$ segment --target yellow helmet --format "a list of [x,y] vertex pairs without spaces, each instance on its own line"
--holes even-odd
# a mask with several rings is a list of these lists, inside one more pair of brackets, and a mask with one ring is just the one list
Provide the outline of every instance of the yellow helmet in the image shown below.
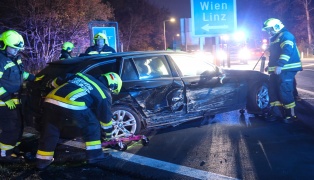
[[278,19],[274,18],[269,18],[271,19],[268,19],[264,22],[262,30],[265,31],[266,31],[270,28],[272,28],[272,29],[275,33],[279,32],[283,27],[284,29],[284,26],[282,22]]
[[94,42],[96,45],[96,40],[99,39],[104,39],[106,44],[108,41],[106,34],[102,33],[97,33],[94,37]]
[[68,51],[72,51],[74,47],[74,44],[70,42],[65,42],[62,47],[62,49]]
[[119,75],[113,72],[108,72],[110,73],[102,74],[102,76],[106,77],[107,81],[108,81],[108,85],[111,90],[114,94],[119,94],[120,91],[122,86],[122,81]]
[[18,49],[24,49],[24,41],[22,36],[17,32],[13,30],[10,30],[6,31],[1,34],[0,41],[4,42],[3,43],[3,46],[0,47],[0,50],[5,50],[5,49],[7,46]]

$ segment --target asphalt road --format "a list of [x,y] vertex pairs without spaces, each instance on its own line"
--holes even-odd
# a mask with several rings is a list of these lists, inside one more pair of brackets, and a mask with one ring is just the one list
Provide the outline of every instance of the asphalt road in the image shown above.
[[[97,168],[87,166],[84,162],[84,144],[80,139],[68,140],[61,140],[55,154],[55,162],[50,168],[43,172],[34,171],[31,167],[19,170],[12,177],[19,179],[70,179],[185,179],[283,179],[314,179],[314,142],[313,93],[314,86],[312,80],[314,76],[312,68],[313,60],[306,60],[304,71],[298,73],[297,78],[299,92],[302,99],[297,105],[296,111],[299,121],[289,124],[285,124],[279,121],[267,122],[260,118],[245,113],[242,115],[237,111],[217,115],[213,118],[208,117],[196,120],[173,127],[158,129],[153,129],[143,132],[150,140],[149,146],[144,146],[139,142],[130,144],[127,150],[123,152],[110,149],[106,150],[116,158]],[[246,65],[235,65],[230,68],[243,68],[251,69],[255,64],[255,60]],[[23,143],[36,148],[36,141],[30,141],[33,143]],[[0,171],[3,175],[3,169],[9,167],[0,165]]]
[[[314,147],[314,125],[310,123],[313,120],[306,106],[298,102],[297,114],[300,120],[291,124],[285,124],[281,122],[267,122],[262,119],[246,114],[242,115],[237,111],[217,115],[213,118],[209,118],[199,119],[173,127],[166,128],[147,131],[145,133],[150,140],[149,145],[145,146],[138,142],[129,145],[128,149],[123,152],[110,149],[108,151],[116,158],[96,169],[88,167],[83,163],[84,159],[83,143],[80,139],[70,140],[63,140],[58,147],[55,155],[56,161],[49,169],[39,175],[44,178],[56,174],[60,177],[71,179],[75,179],[74,175],[80,172],[96,172],[101,170],[102,173],[113,173],[114,177],[106,175],[98,176],[99,179],[150,179],[271,179],[314,179],[314,159],[313,155]],[[87,178],[88,174],[82,174],[81,177]],[[65,177],[63,174],[69,174]]]

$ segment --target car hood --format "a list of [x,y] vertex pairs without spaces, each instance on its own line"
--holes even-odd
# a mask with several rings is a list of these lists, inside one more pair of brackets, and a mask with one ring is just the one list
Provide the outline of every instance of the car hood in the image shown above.
[[269,75],[262,73],[258,71],[250,70],[237,70],[223,69],[223,73],[228,77],[238,78],[251,80],[268,80],[269,76]]

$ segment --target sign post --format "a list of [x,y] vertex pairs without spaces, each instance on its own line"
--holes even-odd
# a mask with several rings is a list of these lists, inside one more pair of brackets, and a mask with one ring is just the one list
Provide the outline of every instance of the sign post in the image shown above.
[[92,27],[92,37],[93,37],[98,33],[102,33],[106,35],[107,39],[106,38],[106,43],[107,45],[112,47],[113,48],[117,51],[116,34],[115,27]]
[[236,0],[191,0],[191,10],[192,26],[192,30],[195,36],[202,36],[209,37],[216,36],[222,34],[228,34],[233,33],[236,29],[237,25],[236,6]]
[[91,45],[94,43],[93,40],[94,35],[98,33],[104,33],[107,37],[107,39],[106,44],[107,44],[116,50],[116,52],[121,52],[121,50],[119,47],[119,42],[118,27],[118,23],[116,22],[98,21],[91,21],[89,24],[89,28],[91,40]]

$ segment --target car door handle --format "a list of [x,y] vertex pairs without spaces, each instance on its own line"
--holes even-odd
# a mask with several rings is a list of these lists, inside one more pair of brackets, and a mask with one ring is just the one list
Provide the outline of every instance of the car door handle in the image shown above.
[[174,102],[176,102],[182,99],[183,98],[177,97],[173,97],[172,100]]
[[129,88],[131,90],[144,90],[148,88],[141,86],[134,86]]
[[198,82],[191,82],[190,85],[193,86],[198,85]]
[[223,74],[218,78],[220,79],[220,83],[223,84],[223,80],[224,80],[226,76],[227,75]]

